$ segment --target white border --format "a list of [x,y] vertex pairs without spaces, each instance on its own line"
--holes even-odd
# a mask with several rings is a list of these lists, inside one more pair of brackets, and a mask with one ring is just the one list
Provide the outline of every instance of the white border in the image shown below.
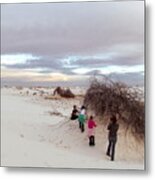
[[[146,0],[146,7],[147,5],[146,12],[147,10],[146,16],[146,20],[147,28],[146,26],[147,48],[146,46],[147,53],[146,58],[147,70],[146,74],[147,96],[146,111],[147,109],[147,119],[146,119],[148,135],[147,139],[148,143],[146,143],[148,152],[147,153],[147,169],[145,172],[139,171],[141,172],[121,171],[116,171],[110,170],[112,171],[92,170],[93,171],[87,170],[65,170],[59,169],[61,170],[53,169],[21,168],[14,169],[12,168],[0,168],[0,179],[22,180],[26,180],[30,178],[41,180],[45,178],[57,180],[57,179],[70,180],[77,180],[87,179],[91,180],[98,179],[106,179],[110,180],[114,178],[115,179],[124,180],[124,178],[128,180],[134,180],[153,179],[155,178],[155,173],[154,169],[155,165],[155,82],[154,78],[155,76],[155,37],[153,33],[155,30],[155,0]],[[61,2],[65,0],[44,1],[38,0],[0,0],[0,3],[4,3],[27,2]],[[70,0],[66,0],[68,2]],[[80,0],[78,1],[84,1]],[[71,0],[74,1],[76,0]]]

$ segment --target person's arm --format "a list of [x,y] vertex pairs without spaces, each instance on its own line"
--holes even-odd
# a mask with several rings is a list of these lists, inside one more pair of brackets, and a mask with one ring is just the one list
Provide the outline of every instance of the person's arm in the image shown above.
[[76,109],[76,113],[79,113],[79,111],[80,110]]

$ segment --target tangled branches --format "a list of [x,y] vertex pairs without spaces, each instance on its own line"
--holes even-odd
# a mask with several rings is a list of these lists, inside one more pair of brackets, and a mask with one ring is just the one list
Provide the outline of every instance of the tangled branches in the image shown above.
[[144,137],[145,131],[145,112],[144,103],[141,96],[139,96],[140,93],[138,88],[136,89],[130,88],[126,85],[121,83],[111,81],[111,80],[105,77],[104,77],[102,81],[103,82],[100,82],[96,79],[93,80],[89,88],[86,93],[84,100],[84,103],[87,108],[95,112],[96,115],[100,116],[104,116],[105,114],[110,116],[114,114],[119,116],[119,120],[121,120],[127,128],[128,129],[130,128],[132,132],[135,136],[140,134],[140,137]]

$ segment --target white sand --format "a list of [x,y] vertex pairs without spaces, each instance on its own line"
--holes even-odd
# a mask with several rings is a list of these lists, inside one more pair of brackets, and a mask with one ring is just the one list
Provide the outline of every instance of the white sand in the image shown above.
[[[114,169],[144,169],[144,150],[142,146],[137,145],[131,137],[125,138],[122,129],[119,132],[118,142],[116,146],[116,157],[114,162],[111,162],[105,154],[107,143],[107,132],[106,127],[98,124],[96,131],[96,147],[89,147],[88,144],[87,132],[81,133],[78,127],[78,122],[69,120],[70,113],[74,104],[81,105],[81,99],[71,100],[62,99],[60,100],[45,100],[43,96],[37,95],[36,97],[31,95],[37,90],[29,90],[28,96],[25,92],[29,89],[17,90],[14,88],[3,88],[1,92],[1,165],[4,166],[45,167],[55,167],[78,168],[91,168]],[[53,92],[49,89],[45,90],[49,94]],[[74,92],[78,94],[82,92],[76,89]],[[59,114],[50,115],[54,112],[58,112]]]

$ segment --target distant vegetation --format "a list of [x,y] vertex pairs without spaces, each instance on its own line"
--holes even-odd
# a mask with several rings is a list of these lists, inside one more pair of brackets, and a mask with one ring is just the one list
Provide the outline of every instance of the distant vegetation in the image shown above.
[[62,87],[58,87],[54,90],[53,95],[59,94],[57,95],[61,95],[59,96],[66,98],[74,98],[75,96],[69,88],[65,89],[61,88]]

